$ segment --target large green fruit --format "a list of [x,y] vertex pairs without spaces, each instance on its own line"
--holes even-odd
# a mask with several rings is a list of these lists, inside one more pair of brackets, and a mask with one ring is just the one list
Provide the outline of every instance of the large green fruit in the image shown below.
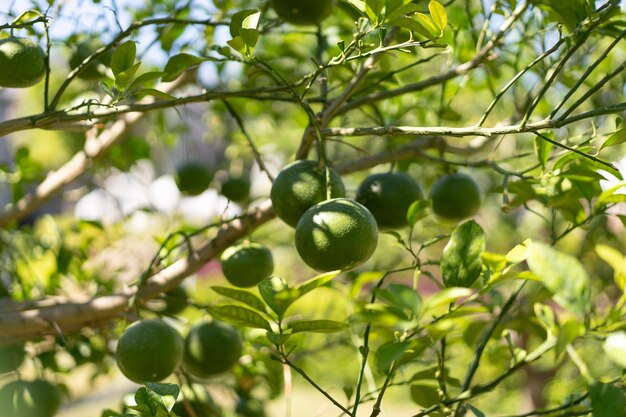
[[315,25],[320,23],[331,15],[336,5],[336,0],[272,0],[271,4],[276,13],[283,19],[289,23],[296,25]]
[[156,382],[163,380],[174,372],[181,362],[183,354],[183,341],[178,331],[159,319],[149,319],[135,323],[128,328],[118,342],[116,357],[118,367],[127,378],[137,383]]
[[407,212],[412,203],[423,198],[423,193],[419,184],[411,177],[405,173],[381,173],[368,176],[360,185],[357,191],[356,200],[362,204],[372,213],[376,220],[379,227],[384,228],[399,228],[407,225]]
[[[318,203],[326,200],[326,176],[324,170],[320,170],[318,162],[310,160],[300,160],[287,165],[274,180],[270,195],[276,215],[290,226],[295,227],[306,210]],[[334,170],[330,169],[330,180],[331,198],[345,197],[345,188],[340,176]]]
[[238,361],[242,352],[242,342],[239,334],[235,328],[223,322],[214,320],[209,322],[205,322],[194,326],[185,338],[183,363],[186,369],[192,374],[200,378],[205,378],[223,373],[231,369]]
[[226,278],[232,285],[245,288],[254,286],[272,275],[274,268],[273,258],[270,250],[262,244],[254,242],[245,242],[240,244],[232,246],[225,250],[220,258],[222,270]]
[[5,417],[51,417],[55,415],[58,410],[60,403],[60,396],[59,391],[56,386],[45,380],[38,379],[33,381],[13,381],[4,386],[0,390],[0,416]]
[[0,40],[0,87],[22,88],[32,86],[38,83],[43,77],[45,73],[45,52],[36,42],[29,38],[15,37],[11,37]]
[[446,220],[459,221],[472,216],[476,214],[481,204],[481,195],[480,190],[477,184],[470,176],[456,172],[455,174],[444,176],[438,179],[431,188],[429,197],[432,201],[432,208],[435,214]]
[[24,360],[25,354],[24,343],[17,342],[6,345],[0,347],[0,374],[9,372],[17,370],[20,366]]
[[342,198],[325,201],[314,206],[305,213],[297,224],[295,235],[296,248],[303,261],[312,268],[321,271],[328,271],[352,268],[367,261],[371,256],[376,248],[378,240],[378,229],[375,218],[364,206],[354,201]]

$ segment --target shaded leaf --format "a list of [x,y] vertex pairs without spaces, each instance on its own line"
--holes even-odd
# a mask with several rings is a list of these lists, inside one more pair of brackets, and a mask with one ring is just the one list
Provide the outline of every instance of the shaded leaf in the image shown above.
[[260,299],[254,294],[248,291],[228,287],[216,286],[212,286],[211,289],[219,294],[241,302],[261,312],[265,312],[265,305],[261,299]]
[[410,226],[412,226],[420,220],[424,218],[429,214],[427,210],[432,204],[431,200],[417,200],[412,203],[407,212],[407,221]]
[[115,49],[112,55],[111,59],[110,66],[113,72],[116,77],[121,73],[133,66],[136,56],[136,45],[134,41],[127,41]]
[[189,69],[202,63],[205,59],[197,56],[185,53],[181,53],[171,57],[168,61],[163,71],[168,75],[163,76],[163,81],[168,82],[175,80],[181,73]]
[[244,307],[233,305],[225,305],[221,306],[216,306],[208,308],[209,313],[218,319],[229,322],[235,325],[271,330],[271,326],[269,322],[262,317],[259,313]]
[[592,410],[593,417],[626,417],[626,396],[624,392],[618,388],[610,384],[597,382],[591,386],[589,391],[591,400]]
[[479,276],[482,270],[483,262],[480,254],[485,250],[486,242],[486,238],[483,229],[475,221],[470,220],[455,229],[451,236],[450,240],[444,249],[441,260],[441,271],[444,283],[448,287],[470,287]]
[[287,325],[287,329],[291,329],[293,333],[305,332],[322,333],[329,333],[341,331],[349,327],[347,323],[330,320],[299,320],[297,321],[292,321]]

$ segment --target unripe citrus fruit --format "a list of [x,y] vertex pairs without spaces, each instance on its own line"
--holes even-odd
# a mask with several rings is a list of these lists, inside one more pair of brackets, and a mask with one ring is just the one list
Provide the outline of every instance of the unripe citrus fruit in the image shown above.
[[214,320],[209,322],[205,322],[194,326],[185,338],[184,349],[184,357],[183,362],[186,369],[192,374],[197,377],[204,378],[223,373],[231,369],[238,361],[242,352],[242,341],[236,329],[223,322]]
[[182,285],[178,285],[171,290],[163,294],[162,296],[149,301],[146,307],[151,311],[164,315],[172,316],[180,313],[187,307],[188,299],[188,293]]
[[183,353],[183,341],[178,331],[159,319],[147,319],[134,324],[127,329],[118,342],[116,356],[118,367],[127,378],[137,383],[154,382],[160,381],[171,375],[181,362]]
[[193,196],[203,193],[209,186],[213,178],[213,172],[206,166],[198,162],[187,162],[177,168],[175,179],[177,185],[181,193]]
[[419,184],[411,177],[405,173],[381,173],[368,176],[360,185],[357,191],[356,201],[364,205],[372,214],[376,220],[379,227],[390,228],[398,228],[407,225],[407,211],[413,202],[423,198],[423,193]]
[[3,417],[51,417],[55,415],[58,410],[60,403],[60,396],[59,391],[56,386],[46,380],[39,379],[32,381],[13,381],[4,386],[0,390],[0,415]]
[[25,356],[24,344],[20,342],[18,342],[5,345],[0,347],[0,374],[9,372],[14,371],[19,368],[24,360]]
[[221,185],[221,194],[228,199],[235,202],[240,202],[245,200],[249,197],[251,183],[246,177],[240,176],[231,176],[226,179]]
[[271,3],[273,8],[278,15],[287,22],[296,25],[314,25],[320,23],[332,14],[336,4],[336,0],[272,0]]
[[475,215],[481,204],[481,195],[480,190],[477,184],[469,175],[458,173],[441,177],[432,186],[429,197],[432,201],[432,208],[435,214],[445,219],[449,220],[458,221]]
[[321,271],[328,271],[352,268],[368,260],[375,250],[378,239],[378,230],[375,218],[363,205],[348,199],[340,198],[326,201],[318,204],[309,209],[298,222],[295,233],[296,248],[303,261],[312,268]]
[[[183,396],[188,402],[197,417],[221,417],[222,414],[219,407],[214,402],[209,393],[204,385],[194,383],[190,385],[183,385],[181,390]],[[182,400],[178,400],[173,406],[172,411],[179,417],[191,417],[191,414],[187,410]]]
[[232,246],[225,250],[220,258],[222,270],[224,275],[231,284],[238,287],[251,287],[256,285],[263,280],[271,276],[273,272],[274,266],[272,254],[270,250],[262,244],[254,242],[246,242]]
[[[318,162],[310,160],[300,160],[287,165],[274,180],[270,195],[276,215],[289,225],[295,227],[303,213],[314,205],[326,199],[326,176],[324,170],[319,168]],[[334,170],[330,168],[330,185],[332,198],[345,197],[345,188],[340,176]]]
[[45,73],[45,54],[42,48],[32,39],[19,37],[11,37],[0,40],[0,87],[24,88],[37,84],[43,77]]
[[[98,49],[103,46],[102,43],[97,40],[92,40],[90,41],[84,41],[77,44],[74,51],[71,56],[69,63],[72,70],[79,66],[81,63]],[[95,80],[103,78],[105,75],[103,71],[99,68],[100,65],[109,66],[113,51],[109,50],[99,57],[85,68],[83,70],[77,77],[87,80]]]

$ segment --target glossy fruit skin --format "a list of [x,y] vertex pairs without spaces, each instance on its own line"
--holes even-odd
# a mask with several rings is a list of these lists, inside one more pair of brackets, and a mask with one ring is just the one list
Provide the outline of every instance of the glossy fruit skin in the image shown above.
[[3,417],[52,417],[57,413],[60,403],[60,394],[58,388],[50,382],[40,379],[30,381],[25,381],[19,380],[11,382],[3,386],[0,390],[0,415]]
[[[290,226],[295,227],[303,213],[319,202],[326,200],[326,180],[324,171],[319,169],[319,163],[311,160],[299,160],[291,163],[284,168],[275,179],[270,194],[274,210],[277,216]],[[334,170],[330,168],[330,178],[331,198],[338,198],[345,197],[345,188],[340,176]]]
[[213,320],[213,321],[201,323],[193,326],[185,339],[184,346],[184,367],[193,375],[200,378],[206,378],[223,373],[230,370],[238,361],[242,352],[242,342],[239,334],[236,329],[224,322]]
[[156,382],[163,380],[173,373],[182,361],[183,353],[183,341],[178,331],[159,319],[147,319],[133,324],[127,329],[118,342],[116,357],[118,367],[127,378],[137,383]]
[[423,199],[423,192],[419,184],[412,177],[405,173],[381,173],[370,175],[362,182],[357,190],[356,201],[364,205],[372,214],[375,218],[380,228],[399,228],[407,225],[407,212],[412,203],[417,200]]
[[245,242],[230,247],[224,251],[220,259],[223,273],[227,280],[233,285],[239,287],[246,288],[254,286],[272,275],[274,268],[273,256],[270,250],[262,244],[254,242]]
[[320,23],[331,15],[336,5],[336,0],[271,0],[272,7],[281,18],[287,22],[296,25],[315,25]]
[[38,83],[45,76],[45,52],[36,42],[29,38],[17,37],[11,37],[0,40],[0,87],[19,88],[23,88],[32,86]]
[[180,192],[192,196],[196,196],[203,193],[209,186],[213,178],[213,172],[207,167],[201,163],[191,161],[193,162],[187,162],[177,168],[175,180]]
[[18,342],[5,345],[0,347],[0,374],[9,372],[17,370],[23,362],[25,357],[25,353],[24,344],[20,342]]
[[459,173],[443,176],[436,181],[431,188],[429,197],[432,201],[432,208],[434,213],[438,216],[446,220],[459,221],[472,216],[476,214],[480,207],[481,203],[481,193],[477,184],[469,175]]
[[249,180],[245,177],[239,176],[233,176],[225,180],[221,185],[221,194],[228,199],[235,202],[240,202],[244,201],[249,198],[251,184]]
[[326,201],[318,204],[309,209],[301,218],[296,228],[295,238],[296,248],[302,260],[313,269],[320,271],[346,270],[362,264],[370,258],[376,248],[378,240],[378,229],[376,221],[372,214],[361,204],[349,199],[341,198]]
[[[79,66],[81,63],[98,49],[103,46],[98,40],[90,40],[92,41],[81,42],[77,44],[75,49],[70,58],[69,63],[72,70]],[[96,80],[101,79],[106,76],[98,68],[99,64],[110,66],[110,62],[113,51],[109,50],[99,57],[93,62],[81,71],[78,77],[85,80]]]

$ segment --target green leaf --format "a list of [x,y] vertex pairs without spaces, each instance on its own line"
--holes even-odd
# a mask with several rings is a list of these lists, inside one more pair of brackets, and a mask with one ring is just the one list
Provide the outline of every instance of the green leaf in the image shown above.
[[626,142],[626,128],[623,128],[615,132],[601,145],[600,150],[601,150],[608,147],[618,145]]
[[293,321],[288,324],[286,329],[291,329],[293,333],[307,332],[320,333],[329,333],[341,331],[349,327],[347,323],[330,320],[299,320],[297,321]]
[[392,26],[394,26],[406,28],[412,31],[420,34],[428,39],[432,39],[434,37],[429,30],[422,24],[413,18],[405,17],[401,17],[396,19],[389,24]]
[[151,417],[167,416],[171,408],[168,409],[166,403],[166,399],[162,398],[159,394],[146,387],[142,387],[137,390],[135,396],[136,406],[128,407],[141,412],[144,415]]
[[432,19],[440,30],[442,34],[447,25],[448,20],[446,11],[443,5],[442,6],[439,2],[432,0],[428,6]]
[[464,405],[468,410],[472,411],[472,412],[475,416],[476,417],[486,417],[486,414],[479,410],[479,409],[468,403]]
[[368,16],[373,23],[376,24],[379,22],[384,2],[383,0],[365,0],[365,10]]
[[473,294],[472,290],[468,288],[456,287],[445,289],[435,294],[426,300],[422,309],[422,311],[426,312],[439,306],[443,305],[447,305],[459,298],[469,297]]
[[242,36],[237,36],[232,39],[227,41],[227,44],[232,47],[235,51],[242,53],[246,52],[246,47],[245,43],[241,37]]
[[141,62],[137,62],[137,63],[133,65],[129,68],[117,74],[115,78],[115,85],[121,92],[125,91],[127,87],[131,84],[135,75],[141,64]]
[[626,194],[623,194],[624,190],[626,187],[626,181],[620,181],[602,192],[596,201],[596,208],[602,208],[611,203],[623,202],[626,201]]
[[127,70],[133,66],[136,56],[136,45],[134,41],[127,41],[115,49],[112,55],[111,60],[110,66],[115,76]]
[[421,13],[415,13],[415,20],[422,26],[423,26],[430,35],[428,38],[431,39],[435,39],[441,37],[443,34],[443,30],[437,27],[435,23],[431,17],[425,14]]
[[573,319],[569,319],[564,323],[560,325],[558,332],[557,339],[557,343],[555,347],[555,351],[557,358],[561,356],[565,351],[568,345],[570,345],[581,333],[581,325],[578,321]]
[[537,159],[543,168],[545,169],[548,160],[550,156],[551,151],[553,148],[553,144],[547,141],[540,137],[535,137],[534,142],[534,149]]
[[175,80],[183,72],[193,67],[198,65],[206,60],[206,59],[193,55],[185,53],[180,53],[170,58],[165,66],[164,71],[167,75],[163,77],[163,82],[169,82]]
[[410,388],[411,396],[414,402],[422,407],[427,408],[435,404],[439,404],[441,400],[438,393],[439,388],[438,384],[436,380],[424,380],[417,383],[412,384]]
[[241,28],[254,29],[258,28],[258,23],[260,16],[260,12],[256,9],[246,9],[238,12],[233,15],[230,20],[230,26],[229,24],[230,33],[233,38],[239,36]]
[[441,260],[441,270],[445,287],[470,287],[481,274],[483,263],[481,256],[486,246],[486,238],[483,229],[475,221],[470,220],[455,229],[451,236],[450,240],[444,249]]
[[258,286],[261,296],[268,306],[281,318],[282,318],[286,310],[292,302],[290,298],[291,293],[291,289],[285,280],[279,277],[274,276],[263,280]]
[[235,325],[271,330],[271,326],[269,322],[263,318],[260,314],[247,308],[235,305],[225,305],[221,306],[216,306],[208,308],[209,313],[218,319],[229,322]]
[[604,343],[603,348],[606,354],[611,361],[623,368],[626,369],[626,332],[622,331],[609,334]]
[[420,10],[420,8],[417,4],[413,3],[409,3],[402,6],[392,11],[387,10],[385,18],[386,21],[390,22],[408,14],[416,12]]
[[128,87],[127,90],[129,91],[140,88],[145,84],[149,83],[158,79],[162,77],[167,74],[165,72],[155,71],[151,71],[143,74],[134,79]]
[[589,391],[591,400],[592,410],[593,417],[626,417],[626,394],[618,388],[610,384],[597,382],[591,386]]
[[548,290],[552,292],[554,300],[563,307],[582,316],[588,313],[591,309],[590,283],[587,274],[578,259],[570,255],[562,253],[547,244],[533,242],[529,245],[527,262],[530,269]]
[[393,341],[382,346],[376,351],[375,358],[376,368],[379,373],[383,374],[387,374],[390,370],[393,364],[399,365],[415,359],[419,355],[426,349],[426,344],[421,342],[418,340],[407,340],[403,341]]
[[176,97],[164,92],[157,89],[151,88],[143,88],[134,92],[134,96],[141,98],[142,97],[149,96],[157,98],[164,100],[172,100],[176,99]]
[[377,296],[391,305],[399,308],[405,311],[408,311],[412,314],[407,314],[406,316],[418,317],[421,311],[422,301],[418,293],[413,288],[400,284],[390,284],[384,289],[378,289],[376,292]]
[[211,289],[219,294],[241,302],[260,312],[265,312],[265,305],[261,299],[260,299],[254,294],[248,291],[228,287],[216,286],[212,286]]
[[313,290],[323,286],[328,283],[334,278],[342,272],[338,270],[321,274],[301,284],[297,289],[298,294],[298,298],[308,293]]
[[599,257],[611,266],[610,267],[614,270],[614,280],[622,292],[626,289],[626,257],[616,249],[607,245],[599,244],[595,246],[595,250]]
[[415,225],[418,221],[428,216],[428,209],[432,204],[431,200],[417,200],[412,203],[407,212],[407,223],[411,226]]
[[180,393],[180,388],[177,384],[154,383],[149,382],[145,384],[149,390],[157,394],[161,399],[167,410],[170,411],[174,405]]

